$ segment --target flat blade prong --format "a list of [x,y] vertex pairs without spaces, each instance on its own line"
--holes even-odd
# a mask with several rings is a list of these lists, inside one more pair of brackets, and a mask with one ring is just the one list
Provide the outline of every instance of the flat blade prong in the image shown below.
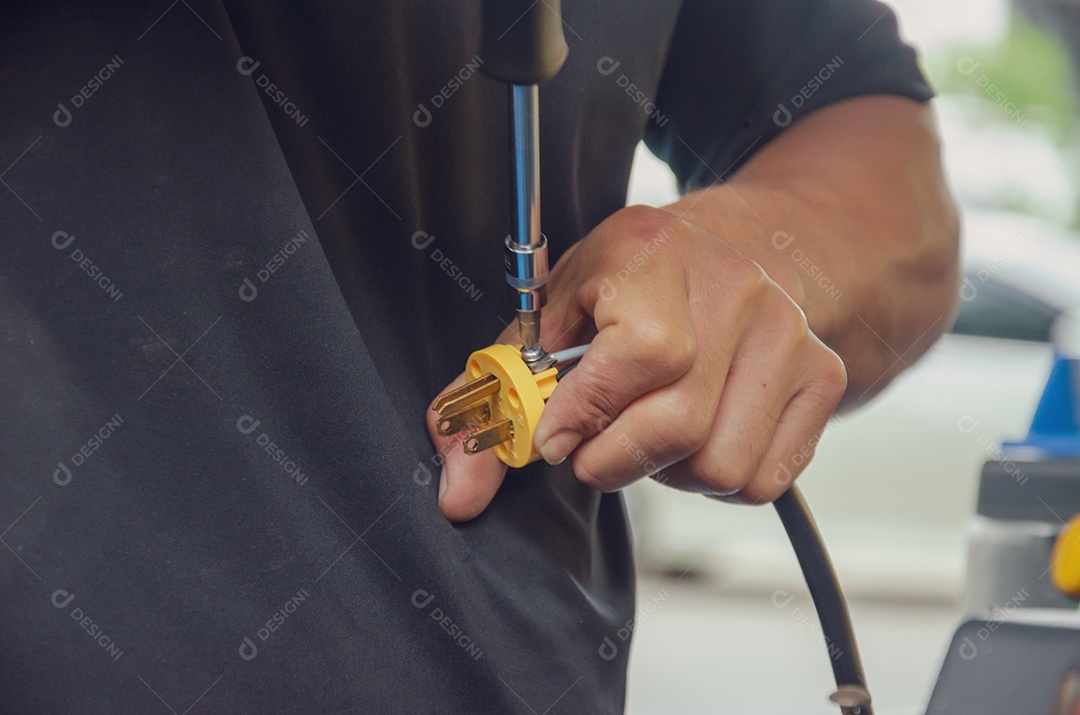
[[511,420],[506,419],[476,431],[466,437],[463,443],[465,453],[470,454],[475,454],[512,439],[513,433],[513,424]]
[[467,407],[457,412],[446,414],[440,413],[440,419],[438,423],[438,433],[443,436],[450,436],[464,429],[478,426],[487,422],[490,418],[490,406],[486,401],[475,405]]
[[440,395],[432,404],[432,409],[444,417],[461,410],[486,397],[496,394],[500,388],[500,380],[494,375],[489,374],[471,381],[460,387]]

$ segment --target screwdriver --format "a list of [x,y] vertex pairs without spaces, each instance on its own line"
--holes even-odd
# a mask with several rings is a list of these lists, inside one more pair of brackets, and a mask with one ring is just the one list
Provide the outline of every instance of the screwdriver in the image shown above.
[[553,77],[566,61],[568,48],[563,32],[560,0],[483,0],[483,73],[509,85],[509,125],[514,224],[513,230],[505,239],[505,268],[522,344],[521,357],[534,374],[553,366],[554,361],[540,344],[541,311],[546,302],[546,282],[549,270],[546,238],[541,231],[540,219],[539,124],[539,85]]

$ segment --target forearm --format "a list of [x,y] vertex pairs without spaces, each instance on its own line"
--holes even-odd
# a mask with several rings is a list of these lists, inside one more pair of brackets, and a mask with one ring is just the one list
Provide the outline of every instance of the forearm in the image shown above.
[[844,403],[849,406],[871,397],[927,349],[950,324],[958,288],[958,220],[942,177],[937,139],[928,107],[895,97],[867,97],[847,101],[813,113],[762,149],[730,182],[688,195],[666,209],[717,235],[755,261],[801,306],[813,331],[842,357],[850,375]]

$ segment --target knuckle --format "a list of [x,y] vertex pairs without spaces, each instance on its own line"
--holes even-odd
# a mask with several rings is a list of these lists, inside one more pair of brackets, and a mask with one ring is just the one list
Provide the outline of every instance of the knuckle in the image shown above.
[[718,494],[732,494],[743,489],[753,481],[760,468],[771,443],[771,434],[748,423],[723,439],[716,440],[699,451],[690,461],[689,466],[700,482]]
[[729,256],[723,271],[723,280],[735,293],[753,297],[766,293],[773,284],[765,271],[759,264],[740,255]]
[[678,219],[670,213],[658,208],[640,204],[626,207],[609,216],[595,231],[591,232],[587,238],[598,246],[614,249],[618,252],[635,252],[650,243],[658,244],[653,249],[662,249],[668,238],[672,237]]
[[771,293],[772,303],[772,318],[778,330],[794,344],[801,343],[812,336],[806,317],[800,307],[785,293],[778,288]]
[[662,453],[667,461],[677,461],[695,454],[706,445],[711,432],[712,422],[712,415],[687,406],[687,400],[680,400],[676,394],[669,399],[654,408],[653,416],[651,442],[659,446],[658,453]]
[[608,493],[616,490],[617,486],[613,485],[610,480],[606,478],[588,465],[583,459],[574,457],[572,461],[574,474],[581,483],[600,492]]
[[842,359],[834,352],[826,347],[822,346],[815,361],[807,392],[816,397],[823,410],[830,414],[846,391],[848,382],[847,371]]
[[697,349],[695,338],[691,333],[677,328],[667,321],[647,317],[643,316],[626,325],[625,330],[627,341],[638,368],[668,377],[672,376],[677,377],[686,373],[695,361]]
[[742,437],[731,442],[716,445],[708,449],[702,450],[692,463],[691,467],[698,479],[712,491],[722,494],[740,493],[750,485],[757,471],[765,446],[758,440],[748,437]]
[[629,229],[632,235],[650,238],[655,234],[659,233],[670,227],[676,219],[672,214],[661,209],[643,204],[636,204],[624,208],[615,214],[622,230]]
[[725,496],[740,494],[750,482],[750,476],[740,470],[731,464],[714,464],[707,473],[703,474],[695,470],[700,483],[704,485],[709,493],[713,493]]
[[570,415],[570,422],[586,436],[602,431],[616,419],[621,409],[613,382],[604,378],[606,371],[601,371],[585,379],[579,379],[562,384],[571,400],[574,408]]
[[827,350],[826,358],[827,364],[820,374],[824,389],[830,394],[835,395],[837,399],[845,393],[848,383],[848,377],[846,367],[839,355],[830,350]]
[[782,319],[785,327],[794,340],[805,341],[812,337],[808,322],[802,310],[785,296],[785,300],[788,301],[788,309],[782,313],[783,317]]
[[613,217],[614,223],[609,238],[613,252],[623,259],[632,259],[636,257],[645,257],[649,259],[669,260],[674,259],[681,255],[678,249],[687,239],[686,233],[688,224],[668,211],[650,206],[636,205],[622,210]]
[[738,492],[737,499],[742,503],[755,505],[771,503],[784,493],[791,485],[780,485],[770,478],[754,479]]

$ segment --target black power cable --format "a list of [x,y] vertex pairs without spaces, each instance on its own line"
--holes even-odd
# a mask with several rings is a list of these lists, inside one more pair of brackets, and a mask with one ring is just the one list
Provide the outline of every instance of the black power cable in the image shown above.
[[794,550],[808,587],[827,643],[832,644],[840,649],[831,663],[838,690],[830,699],[839,704],[844,715],[872,715],[873,711],[864,673],[846,602],[835,571],[819,531],[807,504],[799,489],[793,486],[776,500],[774,505]]
[[[774,506],[787,533],[809,589],[827,643],[839,647],[839,653],[830,659],[838,690],[829,698],[840,707],[843,715],[873,715],[871,700],[848,610],[836,573],[815,521],[801,492],[795,485],[775,501]],[[552,354],[563,367],[558,372],[558,380],[563,379],[577,365],[588,344],[562,352]]]

